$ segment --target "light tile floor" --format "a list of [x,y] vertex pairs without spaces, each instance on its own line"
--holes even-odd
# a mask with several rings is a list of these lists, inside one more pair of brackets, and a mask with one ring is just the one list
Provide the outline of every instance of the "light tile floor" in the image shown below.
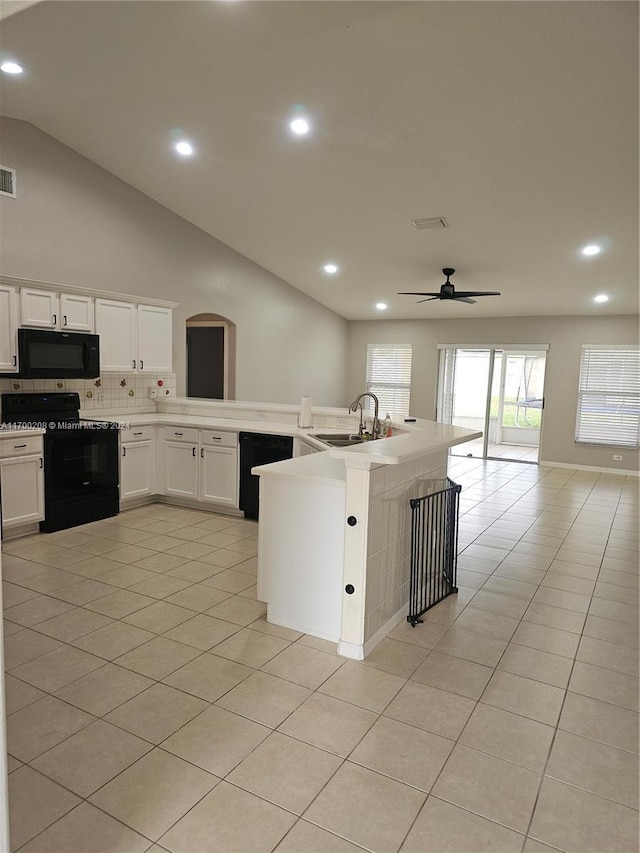
[[[537,463],[539,455],[539,450],[538,446],[511,444],[498,444],[490,443],[488,446],[487,454],[491,459],[495,459]],[[481,459],[483,454],[483,439],[477,439],[457,446],[452,449],[452,455],[457,457],[464,456],[471,456],[477,459]]]
[[414,630],[403,623],[362,663],[339,658],[330,644],[264,622],[265,606],[256,600],[256,524],[242,520],[155,504],[82,528],[5,543],[3,556],[12,847],[16,850],[85,853],[280,851],[292,853],[369,850],[458,853],[486,851],[630,853],[638,847],[638,483],[627,477],[468,459],[451,459],[451,476],[462,484],[458,594],[437,605]]

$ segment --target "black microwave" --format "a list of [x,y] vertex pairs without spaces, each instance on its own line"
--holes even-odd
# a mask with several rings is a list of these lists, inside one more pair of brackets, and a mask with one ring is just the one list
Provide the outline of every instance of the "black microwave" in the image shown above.
[[19,377],[27,379],[87,379],[99,377],[100,372],[99,345],[99,335],[92,334],[19,328],[18,337]]

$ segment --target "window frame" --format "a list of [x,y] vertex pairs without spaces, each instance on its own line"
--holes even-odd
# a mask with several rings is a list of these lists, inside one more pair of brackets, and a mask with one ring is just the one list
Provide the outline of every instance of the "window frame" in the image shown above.
[[[601,447],[640,448],[640,346],[631,344],[625,345],[583,344],[581,350],[575,428],[575,444]],[[606,412],[605,406],[616,407],[616,411]],[[616,428],[625,431],[616,435]],[[622,423],[622,418],[626,418],[626,425]]]
[[[381,419],[388,412],[396,418],[409,416],[410,411],[413,357],[413,346],[409,343],[396,344],[378,343],[368,343],[366,352],[365,385],[367,392],[375,394],[380,400],[379,411]],[[385,351],[396,354],[404,359],[399,372],[404,375],[393,375],[389,380],[372,378],[375,366],[373,360],[376,355]],[[385,392],[390,393],[395,401],[392,405],[385,397]],[[406,396],[406,405],[398,405],[397,398]]]

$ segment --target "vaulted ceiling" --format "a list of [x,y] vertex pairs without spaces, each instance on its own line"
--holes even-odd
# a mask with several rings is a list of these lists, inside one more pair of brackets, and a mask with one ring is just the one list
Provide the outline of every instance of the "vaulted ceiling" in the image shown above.
[[[24,64],[23,75],[2,75],[1,112],[30,122],[348,319],[622,314],[638,312],[638,4],[634,2],[348,2],[174,1],[45,2],[14,13],[1,24],[0,52]],[[480,299],[476,305],[426,302],[396,292],[438,290],[447,265],[457,270],[453,283],[461,290],[499,290],[502,296]],[[411,219],[444,216],[447,229],[417,231]],[[312,131],[299,138],[288,129],[291,117],[305,114]],[[193,142],[195,155],[181,159],[172,146],[182,136]],[[601,254],[587,258],[580,251],[587,243],[601,246]],[[329,261],[340,267],[332,277],[322,270]],[[597,293],[610,296],[605,305],[592,302]]]

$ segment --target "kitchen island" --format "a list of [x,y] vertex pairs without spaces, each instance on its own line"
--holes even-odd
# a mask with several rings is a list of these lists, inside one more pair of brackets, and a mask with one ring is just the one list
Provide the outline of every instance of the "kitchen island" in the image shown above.
[[403,434],[343,448],[332,448],[310,457],[301,457],[254,468],[252,472],[260,476],[260,512],[258,567],[258,598],[267,603],[268,621],[335,642],[341,655],[362,660],[408,612],[411,526],[410,499],[425,494],[430,481],[446,477],[448,448],[479,437],[482,433],[419,419],[414,424],[402,424]]

